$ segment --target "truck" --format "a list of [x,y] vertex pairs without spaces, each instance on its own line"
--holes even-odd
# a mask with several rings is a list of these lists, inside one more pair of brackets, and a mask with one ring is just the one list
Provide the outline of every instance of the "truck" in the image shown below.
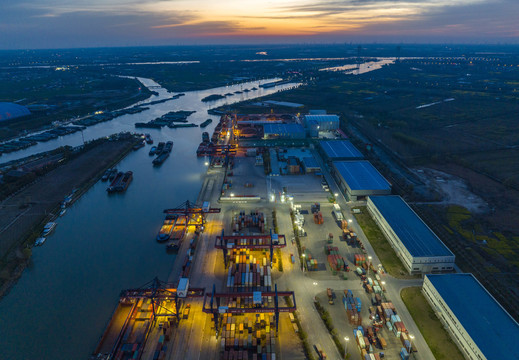
[[332,212],[337,221],[340,223],[344,220],[344,216],[343,215],[340,207],[338,204],[334,204],[333,206],[334,208]]
[[318,344],[314,344],[314,347],[320,359],[322,360],[327,358],[326,354],[322,349],[322,347]]
[[327,292],[328,300],[329,304],[332,305],[334,304],[333,295],[333,290],[331,288],[327,288]]

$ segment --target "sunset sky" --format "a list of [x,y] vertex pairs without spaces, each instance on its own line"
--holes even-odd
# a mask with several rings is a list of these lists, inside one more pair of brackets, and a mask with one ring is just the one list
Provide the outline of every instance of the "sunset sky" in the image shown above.
[[230,0],[224,1],[208,0],[0,0],[0,49],[149,45],[169,45],[251,43],[296,43],[300,42],[319,43],[336,42],[491,43],[519,43],[519,0],[313,0]]

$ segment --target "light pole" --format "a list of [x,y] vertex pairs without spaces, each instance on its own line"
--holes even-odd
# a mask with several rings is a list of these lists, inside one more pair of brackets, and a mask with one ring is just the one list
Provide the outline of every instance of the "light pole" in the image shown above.
[[368,261],[369,259],[368,264],[368,268],[367,277],[369,277],[369,273],[371,265],[372,257],[373,256],[368,256]]
[[348,352],[348,347],[349,337],[344,337],[345,343],[345,359],[347,358]]
[[303,259],[302,270],[304,274],[305,271],[305,254],[302,254]]

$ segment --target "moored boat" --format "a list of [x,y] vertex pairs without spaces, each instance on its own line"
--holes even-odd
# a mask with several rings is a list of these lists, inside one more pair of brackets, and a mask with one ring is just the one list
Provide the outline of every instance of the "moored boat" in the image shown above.
[[141,142],[140,142],[133,146],[133,150],[137,150],[145,146],[145,142],[143,141]]
[[103,181],[107,181],[109,178],[111,173],[111,169],[107,169],[103,175],[101,179]]
[[211,123],[212,123],[212,119],[209,118],[202,123],[200,125],[201,128],[205,128],[207,126]]
[[170,153],[172,151],[173,145],[173,141],[169,141],[167,142],[166,143],[164,148],[164,152],[166,152]]
[[162,164],[169,156],[169,152],[164,151],[156,158],[152,161],[152,162],[154,166],[158,166]]
[[55,228],[57,224],[58,223],[52,222],[48,222],[44,227],[42,234],[43,235],[42,237],[46,236],[52,232]]
[[153,144],[153,139],[152,139],[150,134],[145,134],[145,140],[147,144]]
[[123,176],[115,188],[116,191],[121,192],[125,191],[128,187],[133,178],[133,172],[131,171],[127,171]]
[[157,148],[156,146],[152,146],[149,152],[149,156],[152,156],[156,154]]
[[124,175],[124,173],[119,171],[113,180],[110,185],[107,189],[108,192],[113,192],[117,191],[116,188]]
[[37,246],[41,246],[46,240],[46,238],[44,237],[40,237],[36,239],[34,245]]
[[163,151],[165,146],[165,142],[159,142],[155,153],[158,155],[160,155]]

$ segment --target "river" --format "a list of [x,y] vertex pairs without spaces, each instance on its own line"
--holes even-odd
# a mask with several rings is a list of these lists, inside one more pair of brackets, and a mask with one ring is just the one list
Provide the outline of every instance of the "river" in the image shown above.
[[[225,87],[191,92],[178,99],[154,105],[144,112],[122,116],[108,122],[98,124],[79,132],[3,156],[1,161],[6,162],[65,145],[78,146],[85,140],[98,138],[122,131],[135,131],[134,122],[145,122],[174,110],[197,110],[188,118],[189,122],[200,123],[209,117],[215,121],[206,128],[154,129],[138,129],[150,133],[155,142],[174,140],[173,153],[160,168],[153,167],[148,152],[149,146],[129,154],[117,167],[122,170],[133,170],[134,178],[126,193],[107,196],[106,183],[98,182],[78,201],[70,207],[64,217],[58,219],[56,229],[43,246],[34,248],[31,263],[17,283],[0,303],[0,358],[8,360],[56,360],[87,359],[94,349],[117,304],[120,291],[126,288],[141,286],[156,276],[166,280],[176,256],[166,254],[164,245],[156,243],[155,238],[163,220],[163,209],[177,206],[186,200],[196,201],[206,167],[203,160],[196,157],[196,151],[203,131],[212,132],[220,117],[207,115],[207,110],[221,105],[266,95],[295,86],[290,84],[267,89],[259,88],[257,81]],[[232,93],[254,87],[258,89],[204,104],[201,99],[212,94]],[[173,96],[162,88],[152,88],[160,94],[142,102]],[[146,86],[161,86],[149,79],[138,79]]]

